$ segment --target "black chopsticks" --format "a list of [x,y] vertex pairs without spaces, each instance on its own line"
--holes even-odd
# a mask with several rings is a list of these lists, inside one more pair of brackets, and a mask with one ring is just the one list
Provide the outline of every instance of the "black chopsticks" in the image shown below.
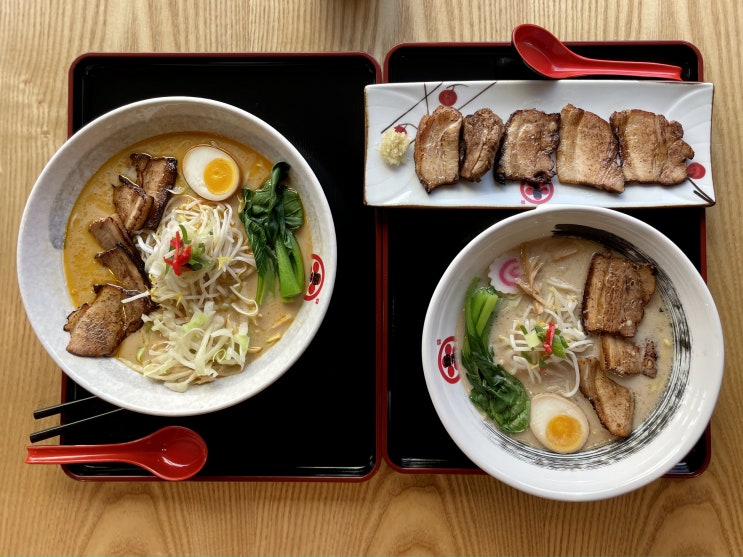
[[94,420],[120,412],[123,409],[106,402],[95,396],[88,396],[90,397],[81,398],[35,410],[33,414],[35,419],[39,419],[69,411],[74,410],[84,409],[89,406],[96,406],[101,407],[102,411],[85,418],[62,424],[32,433],[29,437],[30,441],[33,443],[59,435],[68,430],[79,427]]

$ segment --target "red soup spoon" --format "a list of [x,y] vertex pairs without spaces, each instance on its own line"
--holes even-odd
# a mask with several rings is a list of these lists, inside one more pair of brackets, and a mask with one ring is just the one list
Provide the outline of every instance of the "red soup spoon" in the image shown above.
[[659,63],[624,61],[602,60],[586,58],[575,53],[569,49],[555,36],[547,30],[534,24],[523,24],[514,28],[512,35],[512,43],[524,62],[535,71],[547,77],[557,79],[594,75],[615,75],[677,80],[681,80],[681,67]]
[[206,444],[201,436],[192,430],[181,426],[167,426],[143,438],[124,443],[96,445],[43,445],[27,447],[28,455],[25,462],[35,464],[69,464],[103,462],[120,462],[136,465],[149,471],[161,479],[172,481],[186,480],[200,471],[206,461],[208,451]]

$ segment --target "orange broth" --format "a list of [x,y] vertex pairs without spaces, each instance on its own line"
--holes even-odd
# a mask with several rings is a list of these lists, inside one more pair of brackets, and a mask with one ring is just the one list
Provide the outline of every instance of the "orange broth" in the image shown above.
[[[273,163],[260,153],[245,145],[217,135],[197,132],[184,132],[159,135],[123,149],[99,168],[85,185],[72,209],[66,228],[63,257],[67,288],[76,307],[93,301],[95,297],[92,285],[102,283],[117,283],[113,274],[94,258],[102,249],[88,229],[89,222],[115,212],[113,201],[113,185],[119,183],[119,174],[134,179],[136,175],[129,159],[131,153],[147,153],[154,157],[175,157],[179,164],[175,190],[194,195],[182,176],[180,165],[186,151],[197,144],[210,144],[222,148],[233,156],[240,170],[241,181],[236,193],[228,200],[237,214],[242,187],[258,189],[269,176]],[[263,301],[258,321],[250,325],[250,345],[266,348],[272,344],[284,333],[295,317],[303,300],[301,295],[290,302],[284,302],[278,296],[268,295]],[[140,332],[129,335],[122,343],[116,355],[123,360],[135,361],[135,355],[142,342],[142,336]],[[312,243],[307,225],[294,231],[303,253],[305,269],[309,268]],[[257,274],[253,273],[246,281],[249,292],[255,293]],[[248,356],[248,362],[265,351]],[[242,228],[242,222],[236,219],[235,226]]]

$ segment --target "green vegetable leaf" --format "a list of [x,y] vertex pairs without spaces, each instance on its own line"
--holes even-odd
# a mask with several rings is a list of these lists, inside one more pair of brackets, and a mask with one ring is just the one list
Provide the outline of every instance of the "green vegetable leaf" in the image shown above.
[[273,292],[277,281],[281,298],[288,300],[303,292],[305,276],[301,250],[293,232],[304,224],[304,212],[299,193],[282,183],[290,168],[289,164],[280,160],[273,167],[269,177],[258,190],[243,189],[244,207],[240,215],[255,257],[258,274],[258,285],[255,300],[260,304],[266,294]]
[[291,242],[290,251],[290,255],[294,269],[295,278],[301,289],[304,288],[304,279],[305,275],[303,258],[300,246],[294,234],[290,234],[289,238]]
[[490,330],[497,314],[498,294],[492,286],[478,286],[479,280],[475,277],[468,290],[465,302],[465,332],[461,358],[468,379],[472,386],[470,400],[505,431],[512,433],[523,431],[528,427],[530,416],[530,399],[522,382],[510,374],[500,365],[494,363],[492,349],[489,344]]
[[568,346],[567,342],[561,334],[556,333],[553,340],[552,348],[554,357],[555,356],[566,360],[567,356],[565,350]]
[[301,292],[302,288],[302,284],[298,282],[294,270],[292,258],[283,241],[276,242],[277,267],[279,279],[279,286],[281,297],[287,299],[291,298]]
[[304,222],[304,213],[302,204],[298,193],[295,189],[287,188],[283,192],[282,201],[283,205],[285,225],[289,230],[293,231],[299,228]]

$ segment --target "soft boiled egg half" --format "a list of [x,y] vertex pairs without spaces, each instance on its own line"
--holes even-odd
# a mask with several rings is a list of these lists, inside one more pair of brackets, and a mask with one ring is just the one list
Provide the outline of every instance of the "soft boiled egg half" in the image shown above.
[[196,194],[208,200],[215,201],[223,201],[232,195],[238,187],[240,175],[238,166],[232,156],[222,149],[209,145],[198,145],[189,149],[184,156],[182,164],[183,177]]
[[586,415],[575,403],[560,395],[551,393],[544,393],[533,396],[531,403],[530,429],[540,443],[552,451],[559,453],[572,453],[583,447],[587,440],[589,433],[589,425]]

